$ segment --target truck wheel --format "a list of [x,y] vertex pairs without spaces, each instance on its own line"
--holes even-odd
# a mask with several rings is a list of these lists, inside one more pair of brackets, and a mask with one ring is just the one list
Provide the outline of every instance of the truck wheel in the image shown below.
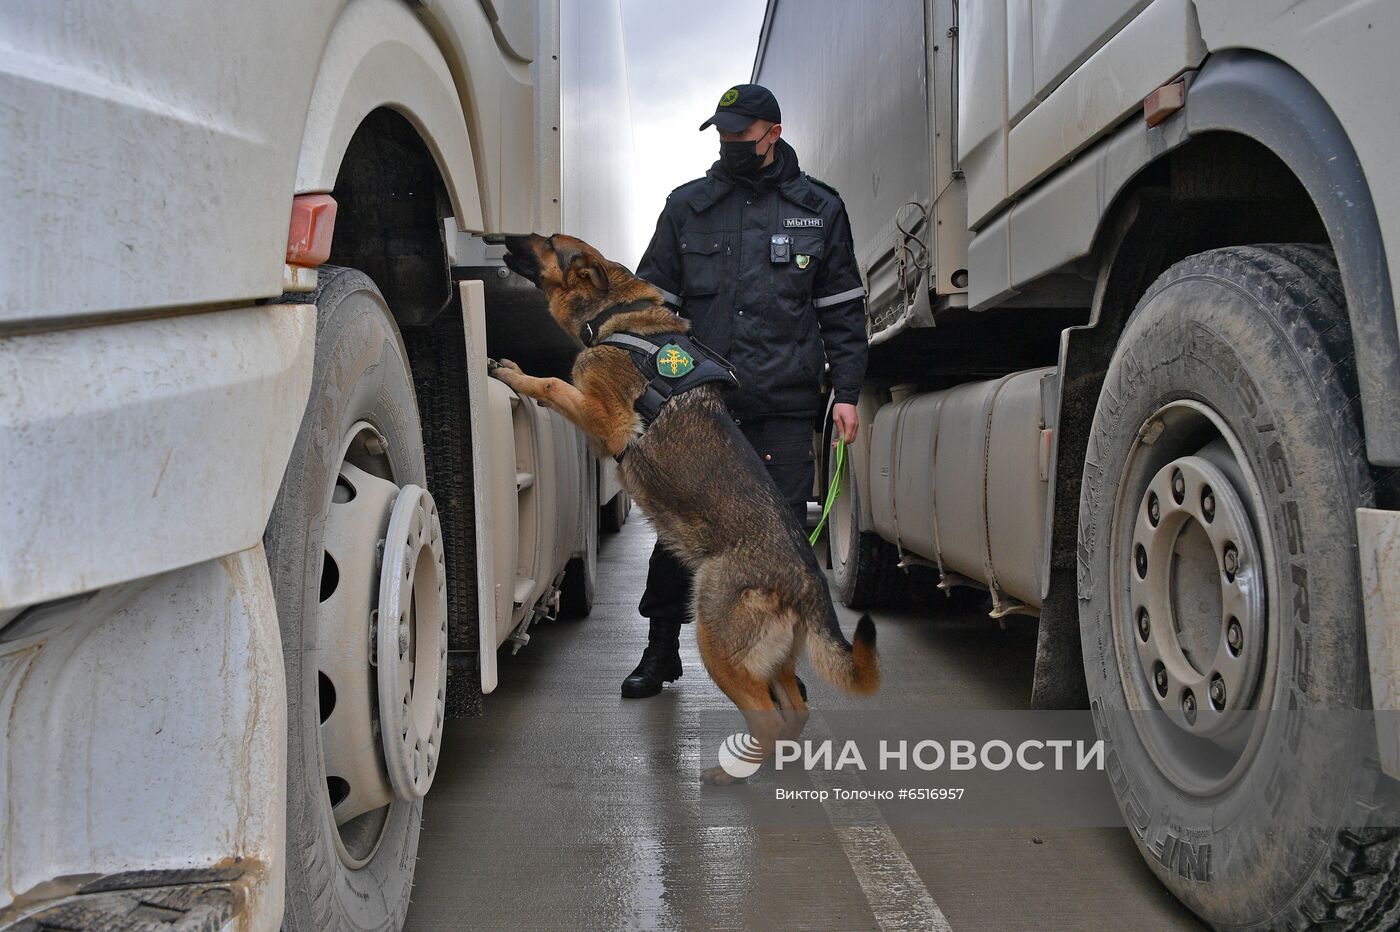
[[620,491],[599,509],[599,524],[600,530],[606,533],[617,533],[621,531],[630,512],[631,504],[630,496],[624,491]]
[[571,559],[566,565],[561,587],[560,611],[563,616],[571,618],[583,618],[591,613],[596,589],[598,546],[598,529],[595,522],[591,527],[585,528],[586,541],[583,555]]
[[404,347],[380,293],[367,277],[350,269],[322,268],[315,300],[318,312],[314,375],[308,404],[266,532],[265,543],[282,632],[288,695],[287,869],[284,929],[400,929],[407,911],[421,823],[421,800],[436,767],[445,694],[446,616],[445,564],[436,509],[427,491],[420,423]]
[[[899,569],[897,550],[874,533],[861,530],[860,524],[860,498],[857,484],[848,468],[843,474],[839,495],[828,518],[828,543],[834,586],[833,595],[849,608],[875,608],[894,604],[904,592],[903,579]],[[828,462],[825,476],[833,476],[835,469],[835,452],[828,443]]]
[[591,613],[594,597],[594,575],[587,570],[588,562],[582,557],[575,557],[566,564],[565,572],[560,588],[560,613],[563,617],[576,619],[586,617]]
[[1095,412],[1081,490],[1078,583],[1086,678],[1095,722],[1107,748],[1109,779],[1135,841],[1154,872],[1183,902],[1216,926],[1234,929],[1395,927],[1398,832],[1366,825],[1387,789],[1374,758],[1374,733],[1345,711],[1370,707],[1354,509],[1372,504],[1374,480],[1364,458],[1348,320],[1332,254],[1319,246],[1268,246],[1217,249],[1188,258],[1165,272],[1140,301],[1113,356]]

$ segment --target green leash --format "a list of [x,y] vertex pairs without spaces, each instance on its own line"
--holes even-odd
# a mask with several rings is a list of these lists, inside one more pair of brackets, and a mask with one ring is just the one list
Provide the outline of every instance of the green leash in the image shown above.
[[843,438],[838,440],[837,448],[836,463],[819,522],[809,537],[809,543],[814,547],[826,524],[831,508],[840,494],[840,484],[844,471],[846,443]]

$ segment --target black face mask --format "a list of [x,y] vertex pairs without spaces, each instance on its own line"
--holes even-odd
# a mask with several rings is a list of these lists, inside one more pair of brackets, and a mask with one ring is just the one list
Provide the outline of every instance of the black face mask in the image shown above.
[[743,140],[739,141],[720,141],[720,161],[726,170],[736,176],[753,176],[759,172],[768,153],[772,148],[773,143],[761,154],[757,153],[757,140]]

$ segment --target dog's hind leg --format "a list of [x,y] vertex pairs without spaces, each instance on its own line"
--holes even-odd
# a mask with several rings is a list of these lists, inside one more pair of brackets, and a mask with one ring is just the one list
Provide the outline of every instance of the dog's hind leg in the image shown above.
[[804,729],[810,716],[807,705],[798,685],[794,660],[789,659],[770,683],[770,689],[777,702],[785,726],[781,737],[786,740],[796,740]]
[[[772,755],[776,741],[784,734],[784,721],[773,701],[767,680],[761,679],[740,663],[736,663],[719,639],[701,620],[697,633],[698,644],[707,669],[717,685],[735,704],[744,716],[748,731],[757,743],[756,752],[764,762]],[[714,767],[701,772],[702,782],[717,785],[728,785],[736,779],[721,767]]]

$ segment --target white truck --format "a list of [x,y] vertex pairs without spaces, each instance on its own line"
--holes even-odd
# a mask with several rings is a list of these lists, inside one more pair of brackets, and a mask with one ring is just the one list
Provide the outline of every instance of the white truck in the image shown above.
[[18,3],[0,7],[0,724],[0,928],[394,929],[403,925],[414,869],[424,795],[434,776],[446,715],[475,713],[496,682],[497,650],[524,645],[534,620],[589,607],[599,524],[620,524],[628,503],[574,427],[484,376],[487,356],[508,354],[537,370],[567,368],[570,346],[528,336],[553,331],[534,292],[508,281],[493,236],[569,225],[620,256],[633,247],[589,197],[621,200],[627,162],[567,164],[568,154],[597,150],[595,109],[623,102],[620,11],[614,0],[559,6],[554,0],[364,0]]
[[805,168],[843,193],[868,287],[871,354],[859,437],[830,544],[837,592],[851,606],[878,600],[902,566],[935,576],[940,586],[985,589],[994,617],[1018,612],[1039,617],[1033,708],[1090,708],[1109,749],[1109,781],[1139,849],[1161,881],[1203,918],[1222,929],[1393,928],[1400,922],[1400,823],[1395,810],[1400,764],[1400,357],[1395,296],[1400,286],[1400,111],[1395,104],[1400,4],[1385,0],[874,0],[769,0],[752,78],[774,90]]

